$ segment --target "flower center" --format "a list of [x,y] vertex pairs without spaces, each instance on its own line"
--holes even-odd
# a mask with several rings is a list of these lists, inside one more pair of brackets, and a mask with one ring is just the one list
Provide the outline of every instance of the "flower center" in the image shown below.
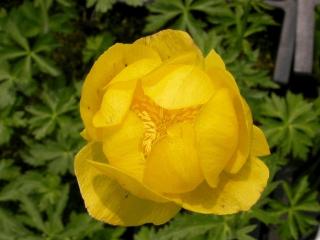
[[131,108],[137,115],[142,121],[144,126],[144,134],[142,142],[142,147],[145,157],[147,157],[151,151],[153,145],[167,134],[167,130],[170,125],[181,122],[189,121],[193,121],[199,111],[200,106],[179,109],[173,110],[168,110],[163,108],[158,105],[151,99],[147,96],[143,94],[136,94],[132,104]]

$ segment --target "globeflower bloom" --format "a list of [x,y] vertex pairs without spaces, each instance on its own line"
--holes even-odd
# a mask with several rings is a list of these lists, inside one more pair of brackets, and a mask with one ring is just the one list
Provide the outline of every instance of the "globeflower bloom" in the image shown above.
[[75,156],[75,172],[87,210],[92,217],[113,225],[133,226],[147,223],[162,224],[168,221],[182,208],[195,212],[207,214],[230,214],[250,209],[259,198],[267,183],[270,171],[258,157],[269,154],[269,148],[263,132],[253,124],[251,113],[246,101],[242,98],[233,76],[228,72],[220,56],[213,49],[205,58],[186,32],[171,30],[164,30],[153,35],[142,38],[131,44],[115,44],[102,54],[94,64],[83,85],[80,106],[81,115],[85,128],[82,134],[87,141],[86,146]]

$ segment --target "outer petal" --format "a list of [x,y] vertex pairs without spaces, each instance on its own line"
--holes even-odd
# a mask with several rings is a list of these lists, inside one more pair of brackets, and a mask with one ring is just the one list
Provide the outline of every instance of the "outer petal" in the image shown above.
[[168,135],[154,145],[148,159],[147,158],[144,181],[151,188],[161,192],[166,192],[175,193],[191,191],[203,180],[203,178],[198,160],[194,141],[195,137],[192,123],[178,123],[168,129]]
[[252,128],[253,126],[251,112],[249,107],[244,99],[240,95],[235,98],[234,102],[236,109],[238,119],[239,127],[239,139],[237,148],[232,158],[228,163],[225,170],[231,173],[237,173],[242,167],[248,159],[249,157],[251,146],[251,142]]
[[96,127],[107,127],[115,125],[120,123],[123,119],[130,107],[134,92],[136,88],[137,82],[140,78],[148,73],[158,66],[161,63],[159,59],[143,59],[132,64],[126,68],[121,71],[106,87],[106,91],[103,97],[100,110],[96,113],[93,119],[93,125]]
[[135,178],[129,175],[125,172],[109,164],[107,159],[106,159],[102,149],[102,144],[97,142],[94,143],[87,144],[87,154],[91,154],[87,161],[95,168],[105,175],[112,179],[114,179],[125,189],[131,193],[139,197],[144,199],[148,199],[157,202],[166,202],[171,201],[158,193],[152,190]]
[[163,61],[170,61],[168,62],[202,65],[203,61],[203,57],[201,52],[198,48],[194,43],[191,37],[185,32],[177,30],[173,30],[167,29],[169,30],[164,30],[157,33],[153,35],[142,38],[136,41],[135,43],[145,45],[152,48],[158,53]]
[[233,101],[232,96],[227,89],[222,89],[216,94],[210,100],[201,110],[195,122],[195,127],[197,143],[196,146],[198,153],[198,155],[205,178],[211,187],[216,187],[218,183],[220,173],[221,173],[230,159],[234,152],[238,143],[238,128],[237,115],[233,105]]
[[222,59],[213,48],[209,53],[205,59],[205,65],[207,69],[210,68],[216,68],[214,67],[220,68],[224,70],[226,69],[225,66],[225,65]]
[[84,199],[86,207],[90,215],[95,218],[113,225],[134,226],[140,225],[146,223],[162,224],[166,222],[176,214],[179,210],[178,206],[170,202],[164,203],[159,203],[144,199],[139,198],[130,193],[119,185],[116,181],[94,168],[87,160],[93,157],[92,154],[92,149],[93,145],[89,144],[80,151],[76,157],[75,162],[75,171],[78,181],[81,193]]
[[197,66],[185,65],[168,64],[160,67],[142,79],[142,86],[145,93],[149,97],[160,106],[167,109],[176,109],[194,106],[206,103],[213,94],[215,90],[212,82],[208,76],[201,70]]
[[205,59],[205,71],[207,74],[211,79],[216,89],[223,88],[227,88],[231,90],[235,93],[236,93],[240,94],[239,89],[234,78],[233,78],[232,74],[225,69],[225,65],[221,59],[216,53],[211,51]]
[[256,126],[253,126],[252,139],[252,141],[251,156],[266,156],[270,154],[270,150],[266,139],[264,134],[261,129]]
[[152,49],[146,46],[127,44],[115,44],[102,54],[94,64],[86,78],[82,88],[80,107],[81,116],[88,133],[93,139],[99,139],[101,136],[101,131],[93,127],[92,122],[93,116],[100,107],[101,100],[104,93],[103,87],[109,82],[125,67],[141,59],[148,58],[159,59],[159,55]]
[[107,136],[105,136],[103,143],[103,150],[110,164],[115,167],[125,172],[129,175],[134,177],[138,180],[142,181],[142,179],[145,163],[145,159],[141,147],[141,143],[143,136],[144,132],[144,128],[143,124],[139,118],[137,117],[135,113],[130,111],[122,124],[111,132],[109,132]]
[[238,142],[237,150],[235,152],[232,158],[227,165],[225,170],[231,173],[235,173],[239,171],[244,164],[248,159],[250,151],[251,143],[252,119],[250,109],[247,104],[245,100],[241,97],[239,89],[232,75],[226,70],[224,70],[221,62],[218,55],[212,51],[205,59],[205,70],[215,84],[215,88],[227,88],[233,93],[234,97],[234,104],[236,111],[238,119],[239,125],[239,132],[238,134],[240,138]]
[[258,200],[267,183],[269,176],[269,170],[262,161],[256,158],[253,158],[248,161],[238,173],[234,175],[225,173],[221,175],[221,179],[217,188],[211,189],[205,182],[192,192],[178,195],[168,194],[166,195],[177,202],[177,203],[182,204],[182,207],[195,212],[210,214],[231,214],[236,212],[249,210]]

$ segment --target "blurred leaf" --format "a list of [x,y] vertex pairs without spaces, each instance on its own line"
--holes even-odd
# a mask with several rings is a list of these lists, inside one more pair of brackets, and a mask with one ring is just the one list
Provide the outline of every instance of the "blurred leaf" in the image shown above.
[[43,238],[33,235],[33,233],[21,224],[10,211],[0,207],[0,230],[1,228],[0,235],[0,240],[6,240],[27,239],[40,240]]
[[15,166],[13,160],[7,159],[1,159],[0,162],[0,180],[10,180],[14,179],[20,175],[20,168],[17,166]]
[[87,7],[91,7],[95,6],[95,11],[104,13],[111,9],[113,5],[116,1],[117,0],[86,0],[87,2]]
[[155,239],[155,232],[154,228],[143,227],[141,228],[140,228],[139,232],[134,235],[134,240],[150,240]]

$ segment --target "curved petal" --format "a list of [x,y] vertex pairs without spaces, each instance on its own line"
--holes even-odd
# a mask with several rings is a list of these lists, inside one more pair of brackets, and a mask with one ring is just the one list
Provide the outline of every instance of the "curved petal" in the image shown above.
[[234,96],[233,102],[236,110],[239,126],[239,139],[237,149],[234,153],[233,157],[228,163],[225,170],[231,173],[237,173],[248,159],[250,150],[251,141],[252,119],[250,109],[247,104],[240,94],[239,89],[232,75],[226,70],[224,70],[219,62],[218,56],[214,53],[207,55],[205,63],[205,70],[206,72],[213,82],[215,88],[228,88]]
[[137,82],[140,78],[147,74],[155,68],[161,63],[159,59],[143,59],[132,64],[121,71],[106,87],[106,91],[104,95],[102,100],[101,107],[94,116],[93,121],[93,127],[109,127],[121,123],[125,115],[129,109],[131,105],[132,99],[136,88]]
[[206,73],[210,78],[213,83],[214,87],[217,89],[223,88],[227,88],[234,92],[235,93],[240,94],[240,92],[236,82],[234,78],[230,72],[226,70],[224,64],[218,55],[215,53],[210,52],[208,56],[206,57],[205,62],[205,71]]
[[203,181],[203,178],[196,152],[194,140],[195,140],[194,131],[192,123],[184,122],[186,123],[178,123],[171,126],[167,131],[167,135],[152,147],[152,150],[146,162],[146,166],[144,178],[145,184],[151,188],[159,192],[163,192],[178,193],[190,191]]
[[80,112],[86,129],[91,138],[96,139],[101,138],[101,131],[96,129],[93,125],[92,120],[95,113],[99,110],[101,101],[104,93],[103,87],[109,82],[124,68],[137,61],[145,58],[160,59],[159,55],[149,47],[145,46],[130,44],[115,44],[101,55],[94,64],[86,78],[83,85],[80,103]]
[[195,66],[187,65],[168,64],[160,67],[149,74],[142,79],[142,87],[146,95],[152,99],[156,103],[160,106],[167,109],[177,109],[190,107],[206,103],[212,96],[215,90],[213,84],[210,79],[202,70]]
[[207,104],[203,106],[195,121],[195,127],[197,143],[196,147],[201,166],[206,180],[211,187],[216,187],[218,183],[220,173],[222,172],[235,150],[238,143],[238,125],[236,112],[233,105],[233,100],[231,95],[227,89],[222,89],[215,94]]
[[117,128],[112,131],[108,132],[107,136],[104,137],[103,142],[103,150],[109,162],[109,164],[125,172],[129,175],[132,176],[138,180],[142,181],[143,173],[145,165],[145,160],[144,155],[141,148],[141,144],[143,137],[144,131],[144,127],[142,122],[134,112],[129,111],[125,119],[121,125]]
[[264,134],[262,130],[256,126],[254,124],[252,134],[252,145],[250,155],[253,156],[265,156],[270,155],[270,151],[268,143]]
[[151,200],[157,202],[166,202],[171,201],[156,192],[155,192],[135,178],[129,175],[125,172],[109,164],[103,152],[102,144],[98,142],[91,142],[84,147],[79,154],[89,163],[90,163],[90,167],[93,167],[108,177],[115,180],[125,189],[131,193],[141,198]]
[[224,70],[226,69],[225,66],[225,65],[221,57],[217,53],[213,48],[206,57],[205,60],[205,64],[206,68],[210,68],[214,67],[220,68]]
[[247,211],[257,202],[267,183],[269,176],[269,171],[265,164],[260,160],[256,158],[253,158],[246,162],[246,163],[236,175],[226,173],[222,174],[219,184],[216,188],[210,188],[205,182],[193,191],[185,194],[165,194],[171,199],[182,205],[183,208],[196,212],[210,214],[219,214],[219,215],[236,213],[240,211]]
[[201,52],[197,46],[194,43],[191,37],[187,33],[183,31],[167,29],[159,32],[155,34],[138,39],[135,43],[144,45],[150,47],[156,51],[161,57],[162,61],[168,61],[174,63],[176,63],[202,65],[203,61],[203,57]]
[[89,144],[82,149],[77,155],[75,159],[75,171],[82,196],[85,202],[86,208],[91,216],[97,219],[113,225],[134,226],[141,225],[146,223],[163,224],[169,220],[179,211],[180,207],[173,203],[169,202],[163,203],[159,203],[137,197],[126,190],[116,181],[95,168],[90,164],[87,160],[92,158],[92,148],[94,144]]
[[250,151],[251,147],[251,142],[252,128],[253,126],[251,112],[249,107],[244,99],[240,96],[236,96],[234,102],[235,107],[238,119],[239,127],[239,139],[238,144],[233,156],[226,166],[225,170],[230,173],[234,174],[238,172],[249,158]]

